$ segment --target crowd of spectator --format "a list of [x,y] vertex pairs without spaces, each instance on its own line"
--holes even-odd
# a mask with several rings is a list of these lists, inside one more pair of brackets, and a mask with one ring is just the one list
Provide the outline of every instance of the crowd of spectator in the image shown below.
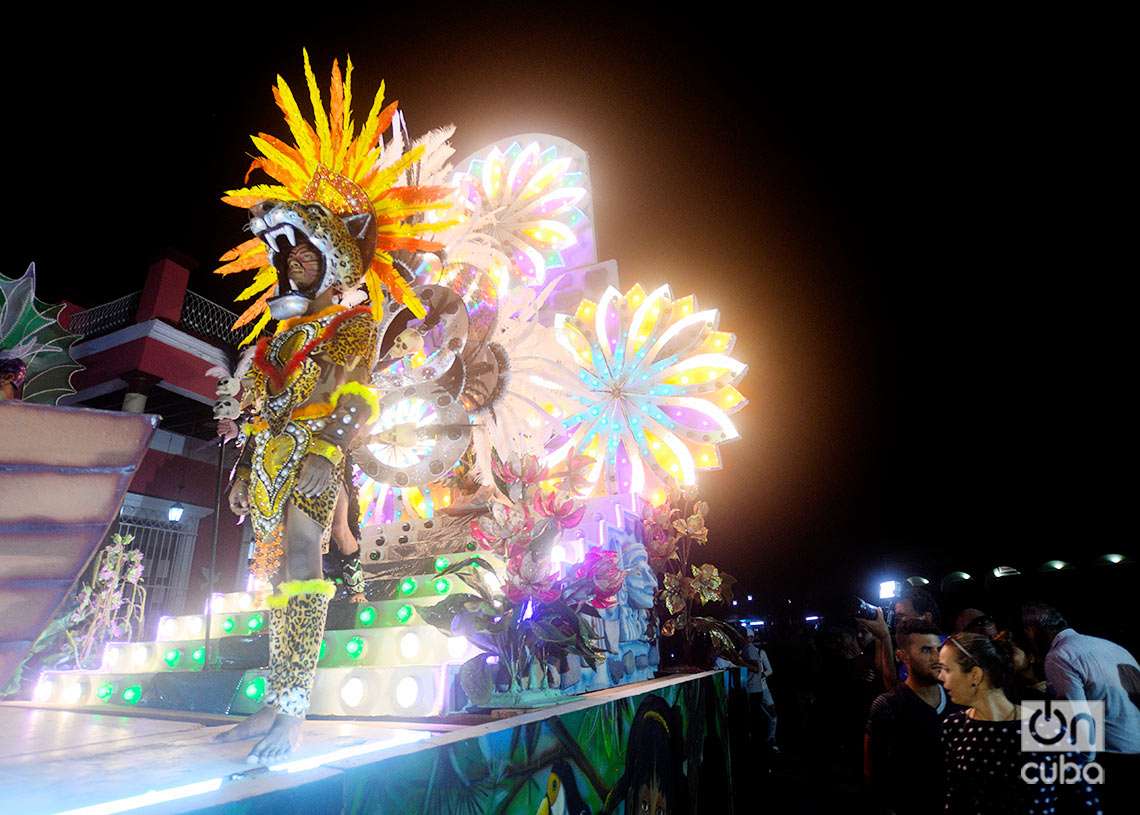
[[[1135,794],[1140,773],[1140,667],[1130,651],[1111,641],[1077,632],[1058,609],[1042,603],[1024,604],[1014,619],[997,619],[979,608],[965,608],[953,615],[947,632],[934,596],[922,587],[909,587],[892,606],[864,616],[826,618],[818,629],[806,625],[774,635],[754,637],[744,655],[752,668],[748,685],[753,757],[767,777],[774,811],[855,811],[902,815],[913,812],[984,813],[1111,813],[1136,811]],[[1022,734],[1036,703],[1048,700],[1104,704],[1104,750],[1095,754],[1077,749],[1043,754],[1022,751]],[[1057,778],[1025,766],[1043,757],[1077,769]]]

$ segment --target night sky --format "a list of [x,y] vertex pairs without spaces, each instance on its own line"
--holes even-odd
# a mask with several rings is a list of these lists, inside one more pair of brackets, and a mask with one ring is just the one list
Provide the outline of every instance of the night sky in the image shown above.
[[1001,34],[943,21],[914,21],[906,37],[892,33],[900,21],[666,18],[655,12],[619,17],[583,16],[568,4],[540,14],[536,4],[439,15],[352,17],[311,24],[303,17],[273,19],[239,4],[214,20],[205,12],[127,35],[101,17],[31,24],[7,54],[9,131],[19,146],[6,171],[17,208],[7,275],[37,261],[41,297],[95,304],[140,288],[148,264],[169,247],[197,262],[190,287],[227,304],[236,290],[212,279],[213,259],[240,240],[244,214],[219,203],[221,190],[241,185],[256,130],[287,136],[269,89],[280,71],[302,100],[301,46],[308,46],[318,78],[351,52],[358,108],[384,78],[414,134],[454,122],[457,159],[512,133],[545,132],[568,138],[589,152],[600,259],[617,259],[623,285],[664,283],[721,311],[721,328],[738,334],[736,355],[751,366],[740,388],[752,403],[736,418],[744,438],[721,448],[726,469],[700,478],[712,508],[710,556],[760,595],[864,591],[880,568],[985,568],[1004,554],[1036,563],[1084,547],[1121,549],[1112,520],[1127,488],[1108,474],[1101,456],[1125,443],[1114,428],[1126,409],[1115,351],[1125,347],[1126,301],[1111,276],[1125,264],[1105,254],[1124,218],[1106,200],[1123,152],[1121,84],[1110,47],[1088,58],[1017,27]]

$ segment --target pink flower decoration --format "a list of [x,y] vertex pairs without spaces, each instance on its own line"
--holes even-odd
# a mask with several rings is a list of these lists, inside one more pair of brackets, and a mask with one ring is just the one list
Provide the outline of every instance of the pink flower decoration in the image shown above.
[[571,500],[560,501],[554,492],[544,496],[540,491],[534,496],[534,509],[539,515],[554,519],[562,529],[572,528],[578,525],[584,516],[586,509],[585,504],[575,509],[575,502]]
[[594,587],[594,595],[589,602],[598,609],[609,608],[615,604],[617,594],[623,586],[626,573],[619,567],[617,553],[593,548],[586,555],[583,561],[576,569],[576,578],[581,579],[589,579]]

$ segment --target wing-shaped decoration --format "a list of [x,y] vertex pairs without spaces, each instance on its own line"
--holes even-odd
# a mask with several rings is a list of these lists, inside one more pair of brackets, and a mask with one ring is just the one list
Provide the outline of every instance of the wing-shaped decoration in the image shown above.
[[0,274],[0,364],[15,371],[23,367],[20,398],[24,401],[55,405],[60,397],[76,393],[71,384],[71,376],[83,367],[71,357],[71,345],[80,338],[65,331],[57,320],[63,306],[44,303],[35,297],[35,266],[33,262],[19,279],[10,279]]

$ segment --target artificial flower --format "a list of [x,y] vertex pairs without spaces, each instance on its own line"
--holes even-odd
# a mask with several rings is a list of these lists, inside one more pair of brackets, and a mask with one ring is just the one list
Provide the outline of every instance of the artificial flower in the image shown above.
[[686,603],[686,594],[690,591],[688,578],[682,574],[669,572],[664,575],[662,598],[664,605],[670,614],[676,614],[684,608]]
[[692,575],[692,589],[695,596],[703,603],[714,602],[723,599],[723,592],[726,587],[724,583],[727,575],[722,575],[715,565],[706,563],[699,567],[691,565]]
[[550,493],[545,495],[541,492],[537,492],[533,501],[534,509],[541,516],[554,519],[561,529],[573,528],[579,524],[584,516],[586,509],[585,505],[576,507],[573,500],[560,501],[555,493]]
[[616,552],[597,549],[591,549],[576,570],[576,577],[581,580],[589,580],[593,588],[593,595],[590,600],[591,605],[600,609],[612,607],[616,602],[616,596],[623,586],[626,574],[620,567]]

